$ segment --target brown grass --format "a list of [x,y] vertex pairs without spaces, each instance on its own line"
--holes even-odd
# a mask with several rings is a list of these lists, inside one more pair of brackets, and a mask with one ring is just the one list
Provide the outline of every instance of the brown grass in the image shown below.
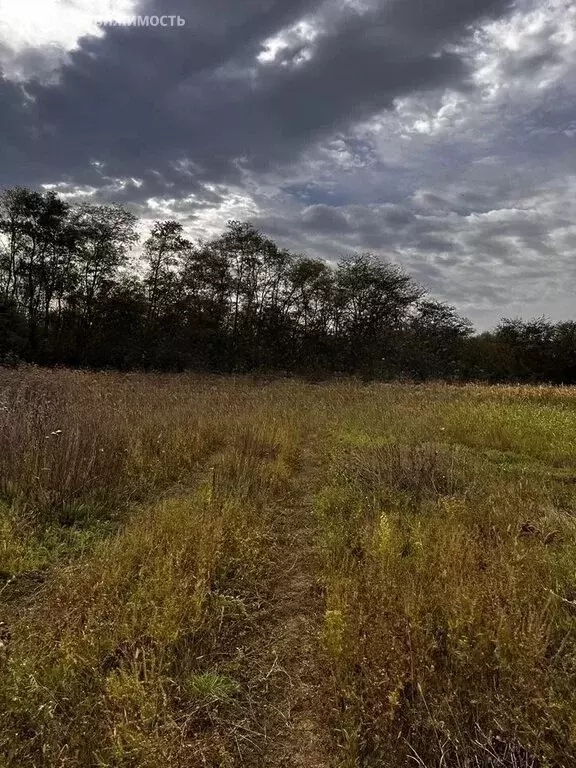
[[322,384],[190,376],[130,375],[24,369],[0,372],[0,760],[2,768],[186,766],[420,766],[424,768],[554,768],[576,763],[576,639],[574,635],[576,539],[576,400],[575,389],[385,385],[344,382]]

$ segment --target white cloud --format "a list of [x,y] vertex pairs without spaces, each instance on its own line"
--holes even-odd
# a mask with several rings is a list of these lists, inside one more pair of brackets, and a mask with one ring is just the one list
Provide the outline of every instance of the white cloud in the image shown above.
[[99,36],[103,33],[97,22],[125,19],[131,15],[137,4],[137,0],[0,0],[0,68],[9,79],[24,80],[57,68],[66,59],[66,54],[75,48],[80,38],[86,35]]
[[310,60],[313,56],[314,42],[320,33],[320,29],[312,19],[303,19],[290,27],[283,30],[263,42],[261,51],[257,56],[257,60],[261,65],[279,64],[285,66],[295,66],[303,64]]

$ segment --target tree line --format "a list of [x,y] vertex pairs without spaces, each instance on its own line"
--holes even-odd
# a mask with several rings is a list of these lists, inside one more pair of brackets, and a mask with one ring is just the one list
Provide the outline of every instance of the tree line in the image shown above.
[[196,244],[186,238],[181,224],[175,220],[156,221],[141,248],[136,250],[138,219],[121,205],[70,204],[54,193],[15,188],[0,193],[0,363],[27,362],[122,369],[199,370],[222,372],[268,371],[326,374],[357,374],[370,378],[436,378],[576,382],[576,322],[502,320],[494,331],[478,335],[452,306],[433,300],[399,267],[366,254],[344,257],[335,265],[283,249],[249,223],[231,221],[222,235]]

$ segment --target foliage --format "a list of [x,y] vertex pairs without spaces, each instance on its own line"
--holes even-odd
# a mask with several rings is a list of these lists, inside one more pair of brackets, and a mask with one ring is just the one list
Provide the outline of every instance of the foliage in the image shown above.
[[[130,257],[137,240],[135,216],[119,205],[69,204],[52,192],[40,193],[17,187],[0,195],[0,360],[79,365],[96,368],[233,371],[268,370],[296,372],[357,373],[367,377],[451,378],[482,373],[469,348],[470,326],[450,307],[430,300],[405,272],[368,254],[346,256],[336,266],[284,250],[249,223],[231,221],[222,235],[196,245],[185,238],[181,223],[171,220],[155,222],[137,260]],[[564,333],[564,345],[572,343]]]

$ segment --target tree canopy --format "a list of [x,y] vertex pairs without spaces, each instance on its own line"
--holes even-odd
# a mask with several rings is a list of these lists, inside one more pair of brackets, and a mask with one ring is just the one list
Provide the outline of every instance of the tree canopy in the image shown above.
[[345,256],[335,264],[288,252],[247,222],[231,221],[221,236],[196,244],[187,239],[179,221],[156,221],[139,250],[136,217],[120,205],[69,204],[54,193],[15,188],[0,194],[0,362],[18,361],[100,367],[237,372],[258,370],[352,374],[380,378],[392,377],[545,381],[570,383],[576,381],[576,322],[552,323],[543,318],[529,321],[503,319],[492,332],[474,336],[471,324],[452,307],[434,300],[400,267],[367,254]]

